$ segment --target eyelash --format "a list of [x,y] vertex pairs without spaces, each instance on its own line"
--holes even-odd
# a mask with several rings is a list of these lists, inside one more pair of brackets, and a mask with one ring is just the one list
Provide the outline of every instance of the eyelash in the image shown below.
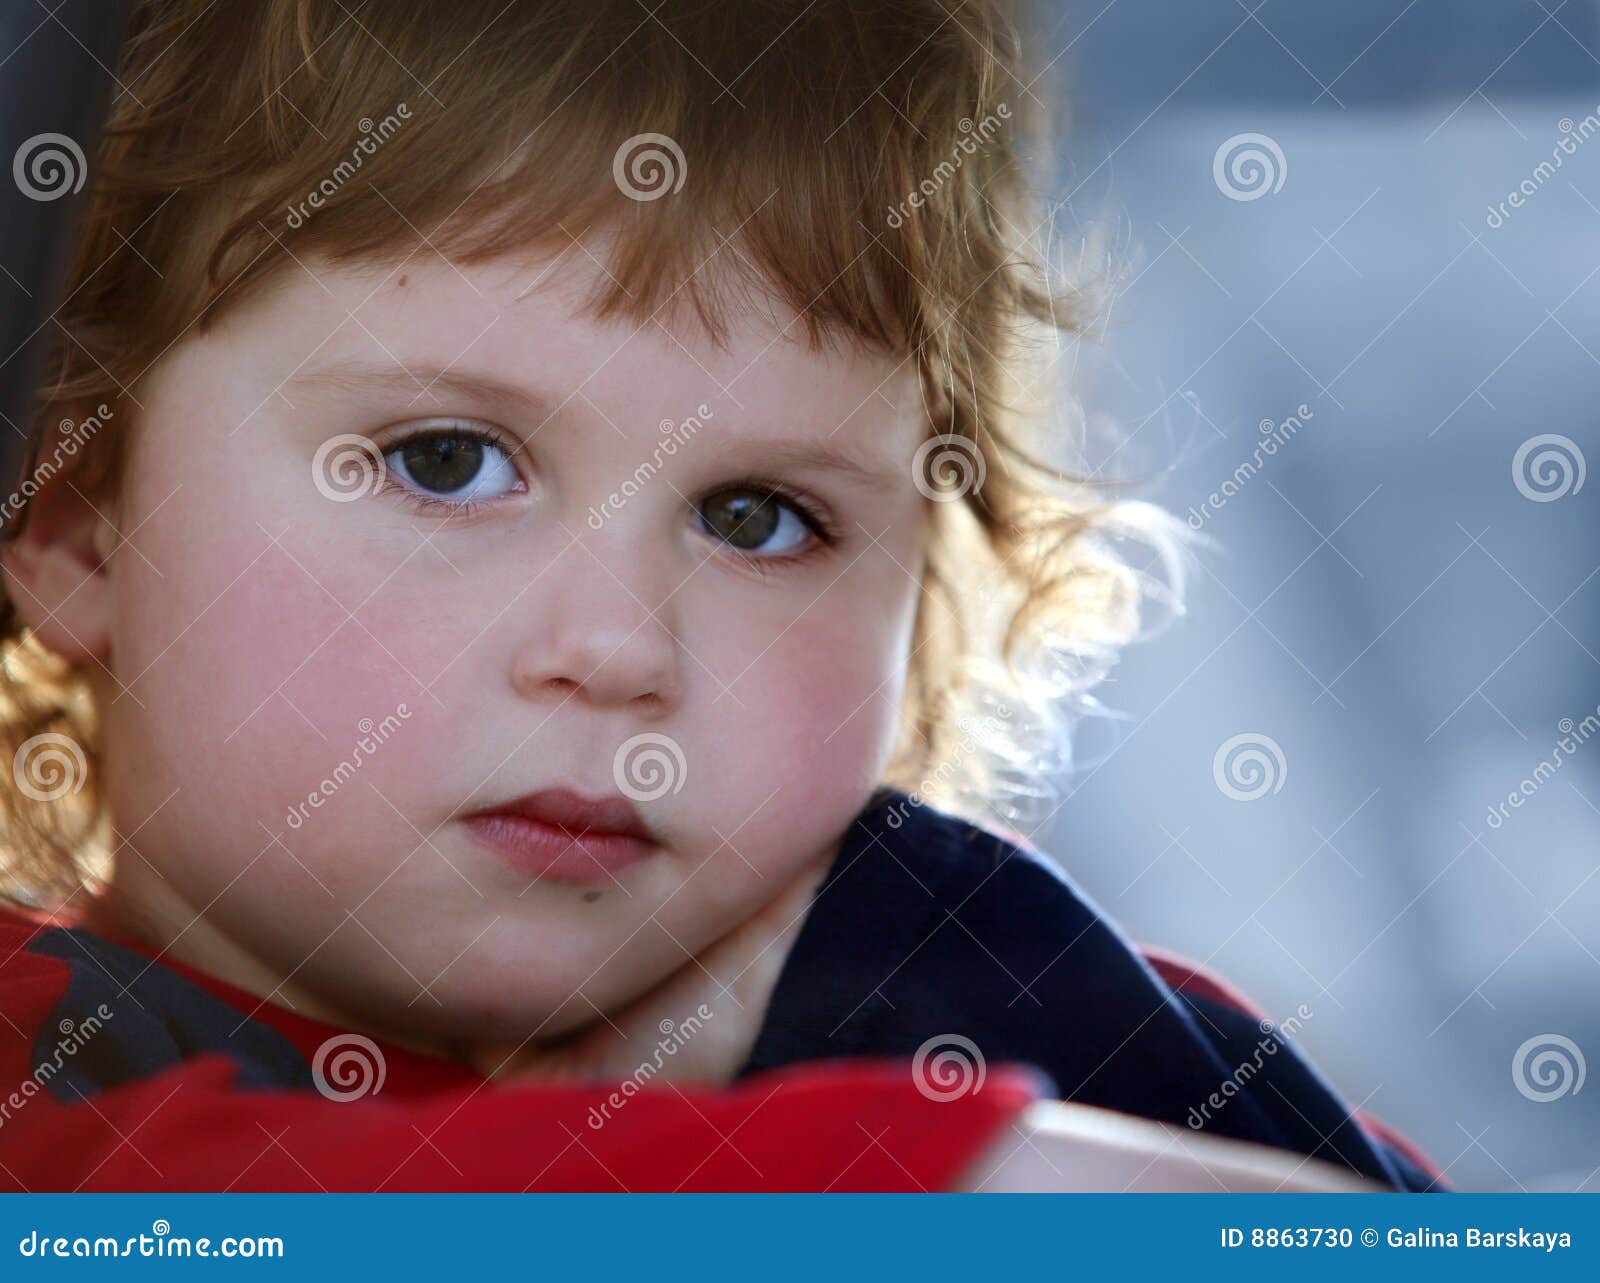
[[[773,478],[751,474],[707,492],[707,498],[732,490],[746,490],[775,497],[792,507],[815,538],[801,551],[765,556],[750,553],[719,539],[718,543],[738,559],[763,572],[775,566],[798,565],[837,545],[843,533],[823,508],[808,496]],[[379,493],[394,491],[420,515],[469,519],[492,506],[495,500],[454,501],[416,492],[386,476]],[[375,445],[382,457],[415,440],[447,435],[495,446],[514,461],[521,449],[493,431],[467,424],[417,430]]]
[[792,507],[814,536],[814,540],[798,551],[782,554],[764,556],[747,552],[723,541],[717,541],[730,553],[760,573],[806,563],[837,545],[843,532],[818,503],[786,484],[764,476],[754,475],[744,477],[708,492],[706,498],[732,490],[745,490],[777,498]]
[[[431,427],[402,434],[384,443],[375,443],[380,455],[386,457],[395,450],[414,441],[441,436],[450,436],[494,446],[502,451],[514,462],[520,449],[520,444],[514,444],[498,434],[483,428],[464,423],[438,427]],[[395,492],[420,515],[435,517],[470,518],[487,509],[494,500],[455,501],[418,493],[395,481],[386,474],[381,492]]]

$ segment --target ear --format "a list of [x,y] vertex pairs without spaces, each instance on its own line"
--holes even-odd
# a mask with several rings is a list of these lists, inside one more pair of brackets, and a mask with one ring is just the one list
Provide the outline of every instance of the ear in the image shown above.
[[6,592],[20,619],[43,647],[75,665],[109,656],[111,613],[110,583],[105,564],[117,542],[116,528],[74,477],[79,469],[63,468],[44,476],[33,473],[34,494],[27,498],[22,530],[12,539],[0,542],[0,564]]

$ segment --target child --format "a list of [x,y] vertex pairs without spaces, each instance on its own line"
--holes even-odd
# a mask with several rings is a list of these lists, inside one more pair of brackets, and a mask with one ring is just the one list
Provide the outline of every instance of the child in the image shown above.
[[[481,1091],[487,1080],[571,1084],[556,1139],[647,1135],[674,1107],[667,1092],[595,1090],[658,1077],[723,1084],[821,1060],[911,1057],[920,1094],[977,1099],[988,1062],[1035,1066],[1061,1098],[1182,1125],[1251,1057],[1258,1020],[1194,979],[1174,989],[1020,838],[979,823],[1005,761],[1038,760],[1060,733],[1048,707],[1137,625],[1137,579],[1104,551],[1102,533],[1165,530],[1145,507],[1100,501],[1061,470],[1036,404],[1055,342],[1084,308],[1052,275],[1020,168],[1037,88],[1000,4],[795,5],[464,2],[356,6],[309,0],[151,0],[138,8],[39,415],[76,448],[43,434],[24,526],[2,557],[14,636],[6,663],[13,776],[5,848],[21,907],[6,918],[0,988],[13,1068],[49,1097],[0,1128],[31,1127],[24,1184],[166,1180],[201,1188],[265,1179],[354,1188],[414,1161],[401,1183],[517,1188],[540,1177],[521,1148],[463,1172],[461,1153],[528,1138],[528,1089]],[[1207,1131],[1313,1155],[1390,1185],[1423,1187],[1431,1177],[1359,1120],[1287,1046],[1202,1122]],[[925,1162],[943,1183],[998,1114]],[[434,1164],[432,1125],[459,1116],[473,1138]],[[281,1125],[300,1125],[291,1167],[274,1148]]]

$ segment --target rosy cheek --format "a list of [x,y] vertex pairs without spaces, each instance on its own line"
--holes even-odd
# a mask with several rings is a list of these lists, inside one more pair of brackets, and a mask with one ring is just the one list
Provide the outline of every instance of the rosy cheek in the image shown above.
[[717,750],[751,807],[779,788],[772,806],[794,811],[803,831],[809,819],[805,808],[870,789],[894,731],[899,680],[892,641],[880,624],[858,609],[845,614],[823,611],[822,603],[814,620],[809,616],[789,629],[734,686],[740,705],[728,694],[716,706],[728,710],[719,723],[733,743]]
[[[403,607],[366,605],[351,619],[347,610],[370,595],[376,580],[352,567],[319,564],[313,550],[285,535],[277,547],[251,525],[216,528],[214,536],[181,549],[170,541],[152,539],[147,546],[160,576],[142,563],[133,571],[119,625],[117,669],[132,689],[119,713],[144,743],[146,764],[172,787],[207,783],[230,790],[251,812],[280,813],[282,798],[315,785],[373,727],[397,720],[407,739],[421,740],[441,705],[419,685],[444,667],[444,660],[416,640],[427,630],[401,628],[388,611]],[[181,736],[173,733],[180,715],[185,725]]]
[[299,711],[286,735],[310,752],[336,759],[376,726],[399,727],[396,741],[410,745],[403,762],[385,761],[382,775],[400,785],[409,772],[421,780],[451,758],[462,722],[463,682],[483,680],[469,642],[482,624],[449,595],[453,588],[414,560],[404,565],[345,563],[318,567],[297,554],[299,564],[315,571],[316,583],[291,562],[259,581],[260,613],[276,619],[259,637],[240,638],[280,701]]

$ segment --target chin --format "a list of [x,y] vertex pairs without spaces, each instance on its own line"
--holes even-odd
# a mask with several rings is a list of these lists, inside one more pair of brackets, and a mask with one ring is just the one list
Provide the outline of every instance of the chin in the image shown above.
[[468,1040],[517,1042],[532,1035],[541,1043],[557,1039],[597,1020],[596,1005],[607,1012],[614,1008],[597,1002],[594,1006],[565,987],[558,992],[538,985],[507,985],[507,970],[496,969],[487,973],[451,975],[448,983],[437,983],[419,997],[414,984],[400,990],[381,988],[343,995],[331,994],[339,1009],[383,1027],[418,1036]]

